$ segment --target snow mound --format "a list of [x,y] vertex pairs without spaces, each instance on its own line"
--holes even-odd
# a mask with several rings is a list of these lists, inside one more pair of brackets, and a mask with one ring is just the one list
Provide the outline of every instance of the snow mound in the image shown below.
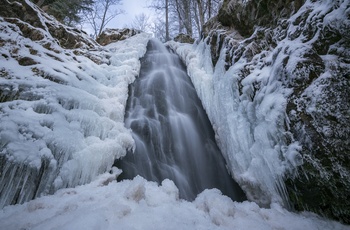
[[149,182],[140,177],[116,183],[115,177],[120,173],[117,169],[112,174],[106,173],[101,175],[92,183],[74,188],[61,189],[53,195],[42,197],[21,205],[9,206],[0,211],[0,228],[5,229],[118,229],[165,229],[169,230],[174,229],[200,229],[204,230],[225,229],[259,229],[263,230],[278,229],[309,230],[318,229],[349,229],[348,227],[335,222],[323,219],[314,214],[305,212],[300,214],[291,213],[276,204],[270,209],[259,208],[257,204],[250,202],[237,203],[225,196],[217,189],[205,190],[192,203],[187,201],[178,199],[178,189],[172,181],[164,180],[160,186],[153,182]]

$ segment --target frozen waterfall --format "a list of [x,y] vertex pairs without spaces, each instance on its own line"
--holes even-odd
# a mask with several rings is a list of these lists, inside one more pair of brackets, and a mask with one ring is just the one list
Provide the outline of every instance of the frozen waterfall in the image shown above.
[[129,97],[126,110],[125,122],[126,128],[131,128],[136,144],[135,152],[130,152],[122,159],[115,163],[123,172],[118,179],[131,179],[137,175],[152,181],[160,182],[166,178],[173,180],[179,189],[180,197],[189,200],[193,200],[197,194],[208,188],[218,188],[226,195],[235,200],[243,200],[245,196],[241,189],[228,173],[223,157],[215,142],[215,136],[210,123],[193,86],[186,72],[185,67],[178,56],[172,53],[160,42],[156,40],[150,40],[145,57],[141,61],[140,75],[130,87]]

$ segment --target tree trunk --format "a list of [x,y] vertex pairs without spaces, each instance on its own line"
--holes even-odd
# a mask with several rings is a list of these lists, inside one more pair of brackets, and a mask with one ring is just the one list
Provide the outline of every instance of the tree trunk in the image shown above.
[[166,19],[165,17],[166,36],[165,37],[166,41],[169,41],[170,40],[169,31],[169,0],[165,0],[165,15]]
[[107,0],[106,3],[105,8],[104,6],[104,11],[103,16],[101,21],[101,25],[99,31],[97,35],[97,37],[101,34],[106,22],[106,17],[109,6],[109,0]]
[[181,7],[179,1],[180,0],[175,0],[175,6],[177,14],[179,26],[179,34],[182,33],[183,33],[184,26],[183,19],[181,13]]
[[185,15],[184,22],[187,34],[192,37],[193,33],[192,30],[192,26],[191,9],[191,1],[189,0],[185,0],[184,3],[184,17]]
[[202,0],[196,0],[197,4],[197,9],[199,9],[195,12],[198,12],[199,22],[198,31],[200,37],[200,35],[202,30],[205,22],[204,15],[204,11],[202,3]]
[[207,4],[208,8],[208,19],[210,19],[212,15],[211,16],[212,12],[212,4],[211,0],[208,0]]

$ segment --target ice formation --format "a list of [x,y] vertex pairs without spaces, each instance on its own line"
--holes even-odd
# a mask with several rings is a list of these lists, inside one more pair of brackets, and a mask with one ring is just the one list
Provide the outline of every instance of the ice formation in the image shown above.
[[[211,42],[217,42],[216,47],[221,47],[220,31],[216,31],[216,37],[211,41],[209,37],[192,45],[185,45],[173,42],[167,44],[181,56],[188,68],[188,72],[212,123],[216,132],[218,143],[228,163],[229,168],[237,181],[246,193],[249,199],[255,201],[261,205],[267,206],[274,202],[283,203],[288,208],[288,196],[285,191],[284,178],[286,174],[293,173],[294,168],[302,164],[301,146],[288,131],[289,119],[286,113],[287,100],[294,89],[286,87],[286,82],[301,81],[309,81],[304,77],[309,75],[308,69],[296,66],[303,62],[303,57],[312,51],[313,39],[307,37],[297,21],[301,18],[306,17],[305,21],[310,24],[318,18],[320,22],[319,26],[325,26],[336,23],[339,30],[344,30],[348,25],[342,20],[349,5],[349,1],[307,1],[296,14],[268,34],[253,35],[245,39],[232,31],[223,48],[214,52],[220,52],[217,62],[213,65],[212,58],[213,48]],[[312,103],[320,98],[316,96],[319,92],[317,86],[306,90],[306,94],[314,94],[315,96],[304,95],[312,100],[304,102],[310,105],[309,109],[313,109]],[[254,37],[271,35],[271,40],[277,42],[275,46],[267,44],[254,44]],[[325,63],[333,62],[331,55],[323,56]],[[235,59],[233,53],[245,52],[247,52]],[[280,30],[283,25],[287,28],[284,37]],[[320,79],[330,77],[328,73],[324,73]],[[234,47],[238,50],[229,50],[225,46]],[[254,33],[259,33],[258,27]],[[285,80],[283,76],[290,76]],[[251,46],[245,49],[246,45]]]
[[83,55],[76,55],[78,50],[63,49],[58,45],[47,31],[40,30],[47,37],[39,42],[26,38],[18,27],[0,18],[0,39],[7,42],[0,49],[1,56],[0,69],[1,73],[0,84],[1,99],[0,110],[0,157],[1,163],[0,186],[0,207],[12,203],[20,203],[42,195],[51,193],[63,187],[70,187],[89,182],[98,175],[109,170],[115,159],[125,155],[127,149],[133,148],[134,143],[129,130],[124,127],[124,121],[125,106],[128,95],[128,86],[138,74],[140,66],[139,58],[143,57],[150,34],[139,34],[127,40],[112,44],[96,50],[89,51],[89,55],[98,57],[106,63],[99,65]]

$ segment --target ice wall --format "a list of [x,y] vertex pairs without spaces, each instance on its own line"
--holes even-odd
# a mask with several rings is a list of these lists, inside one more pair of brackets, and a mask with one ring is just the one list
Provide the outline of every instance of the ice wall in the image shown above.
[[[288,89],[283,88],[278,80],[274,80],[274,66],[268,66],[257,68],[241,82],[241,89],[238,82],[240,81],[239,72],[247,63],[237,63],[226,71],[224,67],[225,50],[224,48],[214,69],[211,63],[210,48],[204,40],[194,47],[177,46],[174,42],[168,44],[179,53],[187,63],[189,74],[207,112],[215,131],[218,144],[226,159],[228,167],[235,180],[239,183],[249,199],[255,201],[264,206],[268,206],[273,202],[283,202],[284,185],[282,178],[286,169],[284,155],[297,154],[298,144],[288,146],[285,141],[285,128],[284,130],[286,97],[290,93]],[[254,90],[254,84],[260,84],[260,90]]]
[[[0,16],[0,41],[2,41],[0,49],[0,195],[0,208],[5,205],[23,202],[45,194],[52,193],[60,188],[74,186],[89,182],[99,174],[110,169],[115,159],[125,155],[127,149],[133,148],[134,142],[129,131],[124,126],[123,122],[126,102],[128,95],[128,84],[132,82],[138,74],[140,66],[139,59],[144,55],[150,35],[146,34],[137,35],[129,39],[103,47],[96,46],[94,50],[80,49],[71,50],[62,48],[46,29],[34,28],[25,22],[17,21],[17,25],[8,22]],[[27,28],[27,33],[43,33],[42,39],[34,40],[27,37],[22,28]],[[47,20],[48,16],[44,17],[38,12],[42,20]]]
[[[266,206],[274,202],[280,202],[288,206],[288,197],[292,193],[286,194],[285,179],[298,177],[296,167],[302,175],[302,181],[289,187],[294,193],[293,202],[304,209],[313,206],[312,210],[348,221],[348,209],[345,204],[343,194],[347,194],[347,161],[348,131],[348,104],[346,100],[348,79],[348,56],[349,1],[332,1],[308,1],[293,15],[288,19],[280,19],[274,28],[255,27],[254,33],[249,38],[243,38],[236,30],[215,24],[220,29],[212,29],[206,38],[192,45],[186,45],[170,42],[169,46],[179,54],[187,65],[189,74],[193,82],[217,134],[218,143],[226,159],[234,177],[245,191],[249,199]],[[331,208],[335,204],[327,205],[337,197],[339,208]],[[313,201],[315,190],[320,194],[320,199]],[[297,167],[303,164],[307,168]],[[301,195],[304,201],[299,201]]]

